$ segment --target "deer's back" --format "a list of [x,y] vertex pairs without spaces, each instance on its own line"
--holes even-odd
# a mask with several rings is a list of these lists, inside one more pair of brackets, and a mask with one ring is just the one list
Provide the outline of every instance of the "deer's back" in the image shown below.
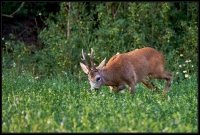
[[160,70],[160,68],[163,68],[164,60],[163,55],[159,52],[154,49],[149,47],[144,47],[146,48],[137,49],[129,52],[116,55],[111,58],[106,65],[107,69],[110,69],[117,74],[122,74],[120,75],[126,77],[129,76],[134,73],[132,72],[134,71],[137,75],[138,82],[139,80],[140,82],[143,78],[143,77],[149,74],[153,74],[154,72],[158,72],[155,70]]

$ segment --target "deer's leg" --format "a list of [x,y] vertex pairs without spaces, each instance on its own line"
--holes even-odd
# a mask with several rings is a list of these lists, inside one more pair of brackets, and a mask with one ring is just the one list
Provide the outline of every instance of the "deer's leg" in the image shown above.
[[152,89],[153,89],[153,85],[150,83],[144,80],[141,81],[147,88]]
[[172,75],[172,74],[166,71],[165,70],[164,76],[165,81],[166,80],[165,90],[164,88],[163,94],[166,94],[170,87],[171,87]]
[[118,86],[109,86],[111,91],[118,92],[126,88],[127,87],[123,84],[122,84]]
[[118,86],[118,90],[120,91],[125,89],[126,88],[125,84],[122,84]]
[[166,80],[166,84],[163,92],[164,96],[167,92],[167,90],[168,92],[171,85],[172,78],[172,74],[170,72],[164,71],[162,73],[154,75],[154,78],[161,79],[165,79]]
[[129,90],[130,94],[135,94],[135,84],[133,83],[131,84],[129,84]]
[[117,87],[115,86],[109,86],[110,90],[110,92],[114,92],[112,91],[117,92]]
[[149,82],[145,80],[140,81],[148,88],[151,89],[155,89],[157,92],[158,88],[151,82]]
[[118,91],[122,92],[123,93],[125,88],[126,88],[125,84],[122,84],[118,86]]

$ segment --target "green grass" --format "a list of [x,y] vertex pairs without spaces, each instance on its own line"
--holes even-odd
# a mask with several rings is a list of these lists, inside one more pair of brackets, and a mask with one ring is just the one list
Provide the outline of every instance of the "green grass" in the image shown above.
[[88,92],[89,84],[86,78],[81,79],[78,79],[70,76],[62,77],[58,75],[51,79],[37,79],[26,73],[19,75],[11,71],[4,71],[2,78],[2,132],[197,132],[197,88],[197,76],[193,75],[190,80],[183,80],[180,84],[173,82],[171,90],[166,97],[163,97],[161,89],[159,92],[153,92],[147,89],[141,84],[137,85],[136,89],[137,89],[135,96],[129,94],[128,92],[116,94],[109,91],[108,87],[103,87],[99,92]]

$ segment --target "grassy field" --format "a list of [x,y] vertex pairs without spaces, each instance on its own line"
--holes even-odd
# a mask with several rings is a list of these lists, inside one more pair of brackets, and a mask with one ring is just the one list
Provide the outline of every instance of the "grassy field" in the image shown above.
[[[99,92],[88,92],[89,85],[86,78],[80,79],[68,76],[62,77],[58,75],[50,79],[39,79],[34,77],[27,73],[17,75],[15,72],[3,70],[2,79],[2,132],[197,132],[198,123],[197,112],[197,93],[198,88],[197,83],[197,76],[193,75],[190,79],[184,80],[180,83],[173,82],[171,90],[166,97],[163,97],[161,89],[159,92],[153,92],[147,89],[141,84],[136,86],[137,91],[135,96],[129,94],[128,92],[115,94],[109,91],[108,87],[104,87]],[[162,88],[164,83],[161,81],[158,86]]]

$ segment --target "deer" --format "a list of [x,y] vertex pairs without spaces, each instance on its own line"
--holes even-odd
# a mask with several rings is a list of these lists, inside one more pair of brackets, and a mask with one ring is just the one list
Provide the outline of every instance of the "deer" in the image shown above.
[[118,53],[110,58],[106,64],[106,58],[100,62],[100,63],[97,67],[94,63],[94,51],[91,47],[90,60],[90,66],[88,63],[86,59],[86,53],[85,53],[82,48],[82,62],[80,62],[80,65],[84,73],[87,74],[90,85],[90,89],[93,90],[97,90],[101,88],[101,86],[109,86],[111,91],[118,92],[125,89],[127,85],[128,86],[129,92],[132,94],[136,93],[135,92],[135,86],[139,83],[143,83],[146,87],[150,89],[154,89],[155,87],[154,83],[150,83],[146,80],[147,78],[154,79],[162,79],[166,80],[166,83],[163,92],[164,95],[168,92],[170,87],[171,87],[172,75],[170,72],[165,70],[165,60],[163,54],[159,52],[153,48],[149,47],[144,47],[144,48],[132,50],[133,51],[122,53]]

